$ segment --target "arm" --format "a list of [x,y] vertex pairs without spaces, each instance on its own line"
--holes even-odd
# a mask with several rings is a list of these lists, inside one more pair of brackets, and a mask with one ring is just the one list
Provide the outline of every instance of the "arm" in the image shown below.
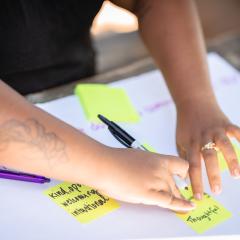
[[97,159],[97,153],[106,150],[104,146],[82,134],[70,126],[64,123],[29,103],[22,97],[15,92],[0,81],[0,159],[0,164],[10,168],[17,169],[26,172],[34,173],[58,179],[91,184],[91,180],[86,173],[92,171],[89,175],[94,174],[95,169],[102,169],[99,161],[93,162],[92,159]]
[[162,71],[165,77],[170,91],[178,109],[183,105],[188,104],[190,99],[197,103],[206,99],[208,103],[211,102],[217,104],[210,84],[208,69],[206,62],[206,52],[201,29],[197,13],[193,1],[189,0],[169,0],[152,0],[148,1],[139,1],[136,11],[139,19],[139,30],[146,45],[157,64]]
[[89,185],[114,198],[129,202],[149,204],[169,208],[175,210],[189,210],[193,208],[190,202],[186,201],[181,198],[172,178],[172,174],[177,174],[185,178],[188,168],[188,163],[175,157],[161,155],[128,149],[118,149],[110,148],[99,143],[88,137],[80,132],[29,103],[22,97],[0,81],[0,165],[20,170],[26,172],[42,175],[52,178]]
[[240,169],[237,158],[227,134],[231,134],[240,140],[240,131],[238,127],[231,124],[227,118],[221,111],[217,103],[209,80],[209,76],[206,58],[206,51],[201,28],[197,12],[193,0],[152,0],[146,1],[142,0],[122,1],[115,1],[114,2],[121,6],[126,8],[135,13],[138,18],[140,34],[156,63],[164,74],[166,81],[177,108],[177,144],[180,155],[188,160],[190,164],[189,172],[194,194],[197,199],[201,199],[203,192],[201,165],[201,158],[204,158],[205,163],[210,185],[213,192],[217,194],[221,192],[221,181],[216,150],[205,150],[201,153],[201,147],[211,141],[215,142],[223,153],[228,165],[231,175],[235,177],[240,177]]

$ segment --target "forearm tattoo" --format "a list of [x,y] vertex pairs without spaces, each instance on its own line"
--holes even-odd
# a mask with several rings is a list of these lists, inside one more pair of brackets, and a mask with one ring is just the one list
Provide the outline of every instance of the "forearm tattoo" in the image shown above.
[[[28,119],[25,121],[21,121],[12,119],[7,121],[0,125],[0,152],[8,149],[12,144],[17,144],[17,143],[22,145],[22,150],[27,152],[31,154],[32,153],[37,153],[35,154],[44,158],[43,160],[47,161],[51,168],[56,166],[56,165],[67,161],[66,146],[64,142],[58,135],[53,132],[48,132],[42,124],[38,120],[34,119]],[[35,155],[27,157],[34,161]],[[14,150],[14,145],[13,146],[13,152]]]

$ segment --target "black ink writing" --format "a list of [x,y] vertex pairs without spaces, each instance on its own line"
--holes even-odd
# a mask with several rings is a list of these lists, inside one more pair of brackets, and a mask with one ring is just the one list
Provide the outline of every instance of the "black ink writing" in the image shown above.
[[193,223],[195,223],[207,220],[207,221],[211,221],[213,216],[218,214],[218,213],[220,209],[218,206],[214,205],[214,206],[211,207],[211,206],[199,216],[194,217],[190,215],[189,217],[188,215],[187,221]]

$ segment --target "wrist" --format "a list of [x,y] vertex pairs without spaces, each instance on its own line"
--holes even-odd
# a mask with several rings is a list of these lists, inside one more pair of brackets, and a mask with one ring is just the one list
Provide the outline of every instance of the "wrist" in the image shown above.
[[[108,167],[111,161],[111,148],[107,146],[97,142],[95,146],[92,146],[90,150],[92,152],[86,156],[85,155],[86,160],[81,162],[81,167],[79,163],[79,168],[82,172],[81,177],[81,183],[94,187],[98,188],[101,184],[101,182],[106,174],[107,170],[108,172]],[[80,172],[78,175],[79,175],[80,178]]]
[[89,137],[74,130],[74,132],[69,133],[66,140],[67,148],[67,152],[68,160],[53,171],[57,179],[66,180],[64,181],[74,182],[94,187],[96,187],[96,183],[97,183],[101,180],[101,176],[105,173],[103,173],[107,167],[107,161],[109,161],[109,156],[110,148],[100,143]]
[[176,101],[176,106],[177,112],[202,111],[208,109],[219,109],[219,107],[215,97],[213,94],[209,94],[203,93],[201,94],[199,93],[193,96],[188,96],[184,98],[179,101]]

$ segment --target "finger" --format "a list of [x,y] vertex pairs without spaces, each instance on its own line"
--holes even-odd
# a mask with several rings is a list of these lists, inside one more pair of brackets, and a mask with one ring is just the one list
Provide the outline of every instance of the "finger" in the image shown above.
[[234,125],[230,125],[227,127],[227,131],[231,136],[235,137],[240,143],[240,128],[238,126]]
[[202,199],[203,193],[202,173],[202,166],[201,161],[200,149],[197,143],[192,143],[191,147],[188,152],[189,170],[189,175],[191,183],[192,189],[194,196],[195,199],[200,200]]
[[171,191],[174,196],[178,198],[182,198],[180,191],[177,186],[175,181],[174,180],[172,176],[169,176],[168,180],[167,178],[168,182],[168,183],[171,189]]
[[185,160],[181,158],[170,156],[169,156],[167,160],[166,160],[168,164],[168,170],[169,170],[171,174],[175,174],[180,176],[182,178],[186,178],[188,172],[189,166],[188,162]]
[[[212,149],[206,149],[202,151],[202,154],[204,159],[209,182],[211,189],[213,193],[218,194],[220,193],[222,188],[221,185],[220,171],[218,161],[217,154],[216,150]],[[211,142],[210,138],[205,138],[205,140],[203,145],[203,147],[206,143]]]
[[152,190],[158,191],[162,190],[160,191],[172,192],[172,194],[176,197],[182,198],[179,190],[176,184],[174,179],[169,173],[165,172],[165,174],[163,173],[161,177],[157,178],[156,181],[152,181],[152,182],[151,186]]
[[226,161],[230,172],[233,177],[239,178],[240,176],[240,167],[237,158],[237,156],[230,140],[227,136],[225,132],[218,132],[215,136],[215,142],[222,152]]
[[175,196],[171,193],[164,191],[156,192],[158,191],[150,191],[152,192],[148,196],[152,199],[152,203],[155,205],[166,208],[176,211],[183,211],[185,212],[193,210],[195,207],[195,205],[191,202],[180,198],[174,197]]
[[186,159],[187,157],[187,153],[186,148],[182,146],[182,145],[177,143],[177,149],[178,153],[181,158]]

